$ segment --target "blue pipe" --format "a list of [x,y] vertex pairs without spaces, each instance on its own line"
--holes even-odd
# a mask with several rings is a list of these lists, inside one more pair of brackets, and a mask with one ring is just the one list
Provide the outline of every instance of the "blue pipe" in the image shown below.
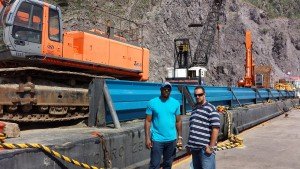
[[[125,121],[137,119],[141,119],[145,117],[145,109],[149,100],[160,95],[160,89],[161,83],[143,82],[139,82],[119,80],[106,80],[107,87],[110,95],[112,99],[114,107],[116,111],[120,121]],[[295,98],[295,92],[291,91],[281,91],[282,96],[279,91],[274,89],[258,89],[261,98],[256,94],[255,90],[249,88],[233,87],[232,90],[241,104],[244,105],[258,103],[269,100],[280,100],[288,98]],[[204,86],[206,93],[207,100],[211,103],[216,106],[220,105],[232,107],[236,107],[239,106],[238,102],[231,92],[228,87]],[[178,85],[174,84],[172,89],[171,96],[178,100],[182,105],[182,95],[178,89]],[[192,95],[195,85],[188,85],[187,88]],[[106,119],[107,123],[112,122],[111,116],[107,112]],[[187,103],[185,103],[188,111],[190,109]]]

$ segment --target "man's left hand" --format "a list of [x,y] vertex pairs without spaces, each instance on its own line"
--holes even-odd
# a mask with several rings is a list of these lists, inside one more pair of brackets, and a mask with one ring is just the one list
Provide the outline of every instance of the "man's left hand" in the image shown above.
[[209,146],[207,145],[205,149],[205,152],[208,154],[212,154],[214,150]]

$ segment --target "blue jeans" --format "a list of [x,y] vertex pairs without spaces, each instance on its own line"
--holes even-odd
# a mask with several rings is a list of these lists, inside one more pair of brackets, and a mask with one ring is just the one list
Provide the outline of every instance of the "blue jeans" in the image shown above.
[[161,167],[163,167],[163,169],[171,169],[173,160],[175,156],[176,150],[176,140],[172,141],[166,142],[160,142],[152,141],[153,145],[153,146],[151,149],[151,156],[149,169],[159,169],[160,167],[161,157],[163,154],[163,162]]
[[205,151],[205,147],[198,149],[191,149],[192,158],[193,164],[194,169],[215,169],[216,167],[215,156],[215,152],[214,152],[211,154],[207,154]]

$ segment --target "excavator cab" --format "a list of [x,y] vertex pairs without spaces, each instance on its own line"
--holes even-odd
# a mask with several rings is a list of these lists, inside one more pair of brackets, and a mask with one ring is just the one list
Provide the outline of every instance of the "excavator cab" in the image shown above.
[[20,59],[24,59],[28,56],[40,56],[49,54],[58,56],[62,56],[62,38],[61,17],[61,13],[60,9],[53,5],[48,4],[44,2],[36,0],[16,0],[11,2],[2,1],[0,6],[1,12],[1,35],[2,33],[1,44],[2,48],[1,49],[2,57],[1,55],[0,60],[5,59],[18,57]]

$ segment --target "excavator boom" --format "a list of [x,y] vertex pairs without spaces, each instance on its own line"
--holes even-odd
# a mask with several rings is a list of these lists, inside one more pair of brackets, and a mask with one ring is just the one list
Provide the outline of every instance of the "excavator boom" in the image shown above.
[[243,87],[250,87],[255,86],[255,78],[254,67],[255,67],[253,59],[252,50],[252,42],[251,31],[247,30],[245,33],[245,47],[246,51],[245,68],[245,73],[244,80],[242,80],[238,82],[238,86]]

